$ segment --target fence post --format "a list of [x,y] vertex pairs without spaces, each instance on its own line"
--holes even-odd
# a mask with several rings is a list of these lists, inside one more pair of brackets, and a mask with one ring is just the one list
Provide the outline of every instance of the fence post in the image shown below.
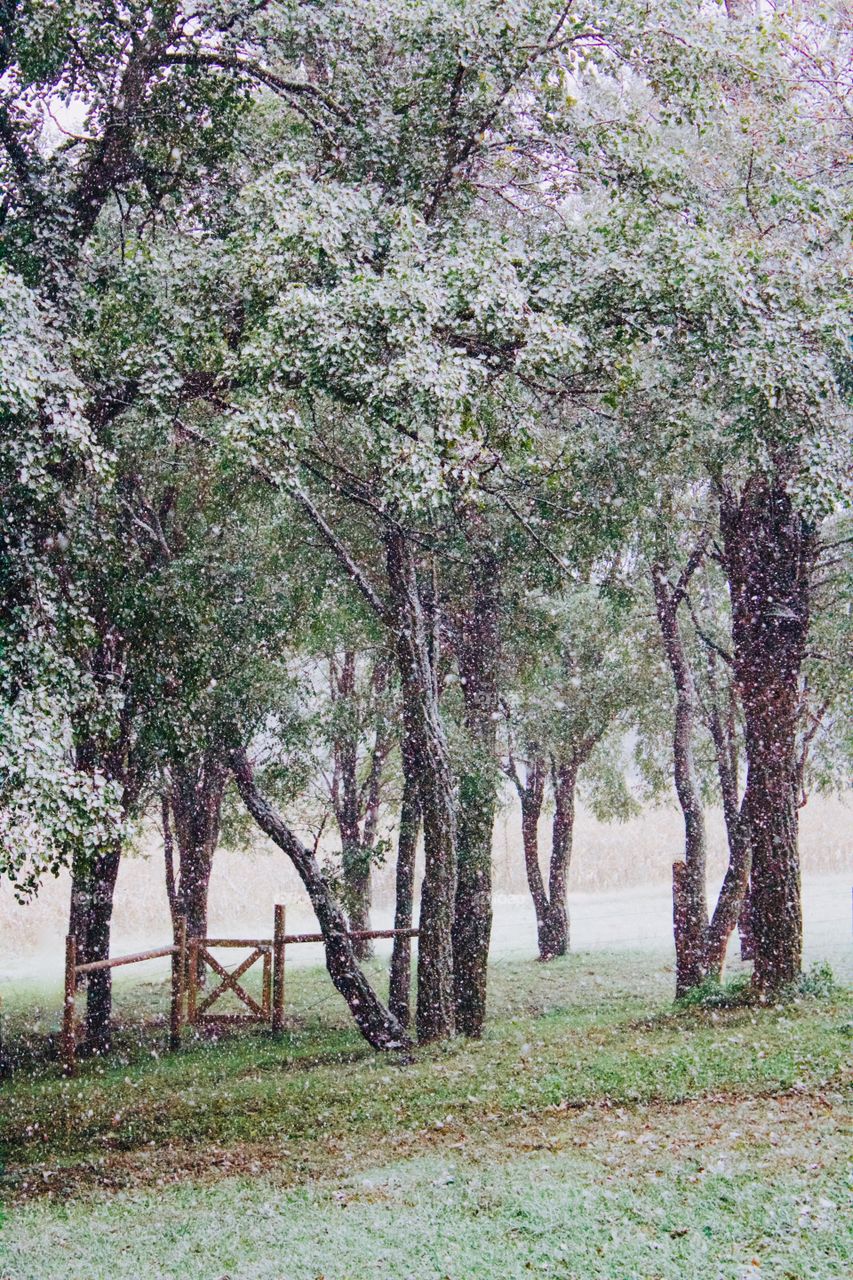
[[199,951],[199,941],[196,937],[189,942],[188,987],[188,998],[187,1021],[191,1024],[195,1024],[197,1015],[197,998]]
[[180,1048],[186,981],[187,949],[187,921],[185,916],[179,916],[176,921],[175,930],[175,948],[172,958],[171,1006],[170,1029],[170,1049],[174,1051]]
[[63,1013],[62,1040],[61,1050],[63,1071],[66,1076],[72,1076],[75,1071],[76,1046],[75,1035],[76,957],[76,936],[67,934],[66,941],[65,964],[65,991]]
[[273,973],[272,1030],[275,1034],[282,1033],[284,1026],[285,966],[285,907],[281,904],[276,904],[274,910]]

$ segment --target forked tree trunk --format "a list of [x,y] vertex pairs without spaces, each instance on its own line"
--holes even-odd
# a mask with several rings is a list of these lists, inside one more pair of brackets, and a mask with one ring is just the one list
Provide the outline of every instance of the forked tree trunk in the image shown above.
[[498,675],[500,655],[500,584],[498,556],[481,545],[475,550],[470,576],[470,604],[463,617],[458,656],[463,692],[469,751],[459,782],[459,810],[457,844],[457,877],[453,931],[454,998],[457,1031],[474,1038],[482,1035],[486,1009],[487,967],[492,921],[492,846],[497,796],[496,736],[498,712]]
[[424,835],[425,868],[421,899],[416,1022],[419,1040],[428,1041],[452,1036],[455,1030],[452,937],[456,876],[456,821],[453,779],[440,711],[434,657],[418,580],[415,554],[402,529],[390,524],[385,534],[388,589],[394,617],[393,629],[401,681],[403,730],[411,749],[413,770],[418,779]]
[[685,860],[673,865],[673,917],[676,954],[676,996],[680,997],[702,982],[706,975],[705,954],[708,919],[706,888],[706,838],[703,805],[694,763],[693,742],[697,710],[694,680],[684,648],[677,612],[684,595],[683,584],[673,589],[668,582],[663,566],[656,563],[652,569],[652,580],[658,620],[666,656],[673,675],[676,697],[673,749],[675,787],[684,820],[685,832]]
[[543,963],[566,954],[569,949],[569,916],[567,902],[568,873],[571,859],[577,779],[580,769],[589,756],[597,739],[590,737],[577,744],[569,761],[551,766],[555,803],[547,890],[542,874],[539,861],[538,828],[543,802],[546,771],[542,752],[535,746],[529,747],[526,779],[522,782],[512,761],[509,772],[518,792],[522,811],[522,835],[526,875],[536,915],[539,958]]
[[406,1032],[397,1019],[381,1002],[362,971],[353,950],[344,913],[331,891],[313,854],[304,846],[258,790],[245,752],[237,751],[232,754],[232,766],[236,783],[244,804],[262,831],[287,854],[301,878],[310,899],[324,939],[327,969],[335,986],[346,1001],[361,1033],[373,1047],[383,1050],[405,1050],[411,1047]]
[[567,883],[572,847],[577,777],[580,762],[574,759],[570,763],[555,765],[553,769],[553,781],[555,808],[552,829],[552,843],[549,873],[548,899],[540,935],[540,959],[548,960],[567,954],[569,947],[569,918],[567,902]]
[[411,745],[414,770],[418,778],[425,853],[425,871],[421,899],[416,1022],[419,1038],[425,1041],[450,1037],[454,1032],[452,933],[456,877],[456,823],[454,786],[438,698],[436,635],[430,633],[418,580],[416,555],[401,525],[387,518],[383,537],[386,563],[387,600],[380,599],[370,581],[307,494],[298,487],[292,491],[346,569],[348,575],[392,635],[402,686],[403,733]]
[[739,497],[725,492],[720,506],[725,566],[731,597],[734,671],[744,716],[747,774],[744,808],[749,826],[752,860],[750,888],[755,990],[772,995],[796,978],[802,965],[802,915],[798,843],[797,772],[796,738],[800,706],[799,681],[810,623],[810,580],[819,548],[815,530],[795,508],[783,485],[757,473],[748,480]]
[[[394,929],[407,930],[412,928],[416,848],[420,826],[420,809],[417,780],[406,767],[404,750],[404,787],[400,813],[396,875],[396,891]],[[411,938],[398,935],[394,937],[391,961],[389,985],[389,1009],[403,1026],[408,1027],[410,1019],[411,957]]]

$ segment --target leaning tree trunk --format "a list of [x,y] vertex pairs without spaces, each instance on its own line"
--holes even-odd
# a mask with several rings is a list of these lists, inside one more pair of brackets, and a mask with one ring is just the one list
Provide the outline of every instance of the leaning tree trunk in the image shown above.
[[457,1031],[474,1038],[481,1036],[485,1019],[488,957],[492,922],[492,847],[497,795],[496,735],[498,714],[498,673],[500,650],[499,560],[494,552],[481,547],[475,552],[471,572],[471,601],[462,621],[459,651],[469,755],[460,776],[457,851],[457,876],[453,931],[454,999]]
[[757,474],[750,478],[739,497],[725,493],[720,507],[724,560],[732,602],[732,632],[734,671],[743,710],[747,764],[747,780],[744,807],[748,822],[752,857],[750,896],[754,959],[754,986],[761,994],[774,994],[797,977],[802,965],[802,915],[798,839],[796,736],[799,716],[799,683],[810,623],[810,579],[819,547],[815,530],[797,510],[781,483]]
[[434,662],[418,580],[415,555],[403,530],[391,524],[386,533],[386,556],[389,593],[393,611],[393,631],[400,673],[404,732],[412,754],[412,766],[418,779],[424,835],[425,869],[421,897],[416,1024],[419,1040],[428,1041],[452,1036],[455,1031],[452,934],[456,880],[456,818],[453,780],[440,710]]
[[[76,939],[78,963],[89,963],[109,958],[111,925],[115,888],[121,853],[121,841],[117,839],[86,858],[75,858],[72,873],[72,890],[69,929]],[[110,1051],[112,1039],[112,982],[110,969],[102,969],[84,976],[87,992],[85,1028],[85,1047],[87,1052],[101,1055]]]
[[313,854],[302,844],[260,792],[255,784],[251,767],[243,751],[233,752],[232,763],[235,780],[244,804],[262,831],[287,854],[300,876],[310,899],[324,938],[327,968],[334,985],[346,1001],[361,1033],[373,1047],[383,1050],[404,1050],[411,1047],[406,1032],[397,1019],[381,1002],[362,971],[354,954],[345,916],[329,887]]
[[[420,809],[417,780],[405,763],[405,750],[404,746],[404,787],[400,813],[396,875],[396,892],[394,926],[395,930],[408,930],[412,928],[416,848],[420,824]],[[394,936],[389,979],[389,1009],[403,1026],[408,1027],[410,1019],[411,957],[411,937],[399,935]]]
[[693,677],[685,651],[677,614],[678,607],[683,597],[683,589],[670,587],[662,566],[656,564],[651,571],[657,614],[666,656],[672,672],[676,694],[676,708],[673,738],[674,773],[676,792],[683,815],[685,828],[685,858],[673,865],[673,916],[676,953],[676,996],[681,997],[705,978],[705,950],[708,921],[706,886],[706,838],[703,805],[694,763],[693,740],[696,715],[696,697]]

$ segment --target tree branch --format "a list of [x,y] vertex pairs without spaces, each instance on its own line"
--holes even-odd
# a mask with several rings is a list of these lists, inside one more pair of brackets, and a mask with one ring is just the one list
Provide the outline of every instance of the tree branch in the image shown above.
[[316,86],[306,81],[290,80],[278,75],[254,60],[234,55],[198,51],[191,53],[172,53],[164,55],[160,60],[161,65],[184,65],[192,67],[207,66],[244,75],[282,94],[311,97],[318,101],[343,122],[351,126],[355,124],[353,117],[342,106]]
[[392,625],[389,610],[372,585],[363,569],[356,562],[342,541],[331,528],[325,518],[306,493],[298,485],[288,486],[288,492],[303,508],[364,598],[380,619],[387,625]]

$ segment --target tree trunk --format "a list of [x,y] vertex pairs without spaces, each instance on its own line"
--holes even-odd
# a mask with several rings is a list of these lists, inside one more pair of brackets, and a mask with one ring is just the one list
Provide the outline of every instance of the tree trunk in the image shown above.
[[657,614],[666,656],[672,672],[676,694],[676,708],[673,738],[673,750],[675,786],[685,825],[685,862],[675,864],[673,875],[674,927],[676,952],[676,996],[681,997],[705,978],[705,951],[708,920],[706,885],[706,840],[703,805],[694,763],[693,742],[696,714],[696,697],[693,677],[685,651],[677,614],[678,607],[683,597],[683,587],[671,588],[662,565],[652,567],[652,578]]
[[[336,732],[334,744],[335,774],[332,799],[341,839],[341,853],[343,897],[351,931],[367,930],[370,926],[370,850],[365,848],[361,839],[358,770],[358,727],[353,724],[356,689],[356,653],[348,649],[339,668],[334,660],[330,659],[330,671],[333,699],[336,704],[349,703]],[[359,960],[367,959],[372,949],[368,939],[353,938],[353,951]]]
[[721,715],[718,686],[716,653],[708,646],[707,656],[710,709],[708,724],[714,745],[727,837],[729,855],[727,868],[707,933],[706,950],[706,972],[721,980],[730,938],[742,913],[749,882],[751,855],[747,816],[738,796],[738,761],[734,688],[730,690],[727,717]]
[[753,960],[755,952],[752,930],[751,913],[752,906],[749,884],[747,886],[738,919],[738,929],[740,940],[740,951],[741,959],[745,961]]
[[745,811],[742,806],[727,827],[729,858],[728,864],[715,909],[708,928],[706,950],[706,970],[709,975],[721,979],[730,938],[743,914],[749,880],[751,861],[751,851],[748,822]]
[[[333,658],[329,659],[332,700],[337,704],[349,702],[344,715],[339,717],[334,740],[334,771],[331,798],[341,838],[343,897],[352,932],[369,931],[372,891],[372,866],[378,827],[383,772],[391,744],[391,739],[382,714],[378,710],[374,742],[370,757],[369,773],[363,785],[359,781],[359,748],[360,728],[358,720],[356,677],[356,652],[348,650],[339,666]],[[373,692],[380,696],[387,682],[388,663],[384,655],[375,661],[371,683]],[[353,938],[356,956],[362,961],[373,954],[372,942],[367,938]]]
[[[75,857],[72,875],[72,890],[69,931],[76,938],[78,963],[89,963],[109,958],[111,925],[115,887],[121,854],[121,840],[116,840],[85,861]],[[88,1053],[105,1054],[111,1050],[112,981],[110,968],[84,975],[87,992],[85,1027],[85,1048]]]
[[[77,963],[84,963],[87,955],[88,939],[88,907],[89,901],[88,870],[80,854],[74,853],[71,870],[71,889],[69,909],[68,934],[75,938]],[[86,985],[85,975],[77,975],[76,986],[78,990]]]
[[555,809],[552,830],[552,844],[547,905],[540,937],[540,958],[545,961],[567,954],[569,947],[569,919],[567,903],[567,877],[571,857],[575,806],[575,792],[579,763],[574,759],[569,763],[556,766],[553,771]]
[[526,777],[523,783],[519,777],[514,762],[511,761],[510,775],[516,786],[520,800],[522,815],[522,837],[526,876],[535,910],[539,956],[543,960],[547,958],[547,935],[546,922],[548,907],[548,899],[539,862],[538,826],[544,797],[545,765],[543,756],[534,745],[529,748]]
[[744,802],[752,849],[751,915],[754,949],[754,987],[762,994],[774,994],[799,975],[802,961],[802,916],[798,840],[796,736],[799,716],[799,682],[810,622],[810,578],[818,551],[816,532],[794,506],[782,483],[757,474],[748,479],[739,498],[726,492],[720,505],[725,567],[731,595],[734,672],[743,710],[747,761],[747,781]]
[[[350,931],[356,932],[370,930],[371,876],[371,860],[372,848],[365,848],[361,843],[344,845],[342,851],[342,863],[344,890]],[[373,949],[369,938],[352,938],[353,950],[359,960],[367,959],[372,955]]]
[[232,754],[232,765],[237,786],[244,803],[262,831],[288,855],[301,878],[309,896],[324,938],[327,968],[334,985],[346,1001],[361,1033],[374,1048],[385,1050],[406,1050],[411,1046],[405,1030],[379,999],[362,971],[354,954],[344,913],[333,896],[314,856],[297,838],[257,789],[245,752],[237,751]]
[[401,680],[404,732],[412,753],[413,770],[418,779],[424,835],[425,870],[421,899],[416,1022],[419,1040],[428,1041],[453,1036],[455,1028],[453,980],[452,930],[456,881],[456,819],[453,780],[440,711],[434,661],[418,580],[415,556],[403,530],[390,524],[385,535],[388,584],[394,615],[393,630]]
[[[404,930],[412,928],[416,846],[420,825],[420,812],[417,781],[406,768],[404,763],[404,787],[400,815],[396,877],[396,894],[394,928]],[[410,1020],[411,956],[411,937],[395,936],[391,960],[389,986],[389,1009],[403,1026],[408,1027]]]
[[[178,877],[174,893],[175,917],[186,916],[188,938],[205,938],[208,933],[208,899],[213,860],[219,837],[222,801],[227,773],[226,767],[213,752],[206,752],[194,761],[172,766],[171,771],[171,784],[167,802],[174,820],[174,833],[179,853]],[[199,978],[203,983],[204,973],[200,970]]]
[[[115,888],[122,849],[122,837],[118,834],[85,857],[76,851],[73,857],[69,931],[76,938],[78,963],[91,963],[109,958],[111,925]],[[97,773],[121,786],[122,821],[132,811],[139,797],[141,782],[131,762],[130,741],[131,710],[127,697],[119,711],[116,737],[107,736],[107,740],[92,732],[92,727],[83,716],[73,727],[75,740],[74,753],[75,768],[81,776],[91,778]],[[107,968],[85,976],[87,999],[85,1030],[85,1052],[101,1054],[109,1052],[111,1045],[112,985],[111,970]],[[116,690],[123,678],[124,646],[102,641],[90,655],[91,670],[97,686]]]
[[492,920],[492,846],[497,794],[496,736],[498,712],[498,676],[500,653],[499,563],[496,554],[480,545],[475,552],[471,572],[471,600],[463,617],[458,657],[463,691],[468,747],[466,766],[460,775],[457,850],[457,875],[453,931],[454,997],[456,1030],[476,1039],[482,1034],[486,1008],[487,968]]

